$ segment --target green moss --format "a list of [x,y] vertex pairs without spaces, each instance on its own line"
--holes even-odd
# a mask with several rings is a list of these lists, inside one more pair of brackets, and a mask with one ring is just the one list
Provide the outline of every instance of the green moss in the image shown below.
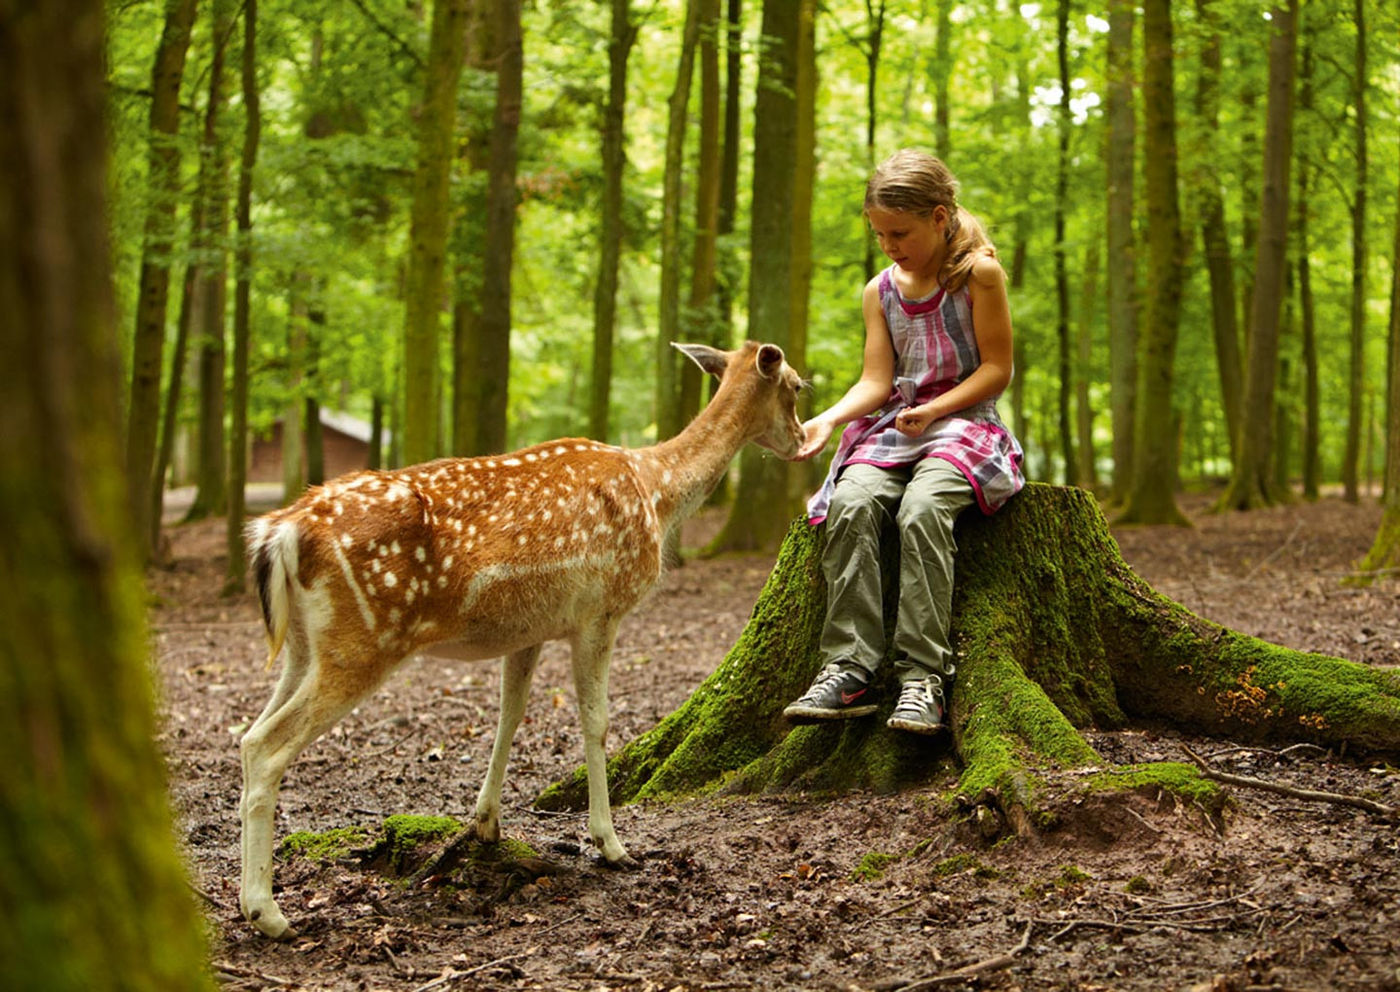
[[880,852],[868,852],[861,860],[853,871],[851,877],[853,881],[873,881],[882,878],[885,871],[896,859],[893,855]]
[[1228,799],[1218,784],[1204,777],[1195,766],[1174,762],[1161,762],[1138,765],[1123,766],[1094,775],[1087,780],[1087,787],[1092,791],[1163,791],[1212,815],[1219,814]]
[[1057,888],[1067,888],[1084,884],[1093,880],[1091,875],[1074,865],[1063,865],[1054,883]]
[[1143,876],[1139,875],[1134,875],[1127,880],[1124,886],[1124,891],[1130,894],[1143,894],[1152,891],[1153,887],[1150,881]]
[[959,874],[972,873],[976,878],[991,880],[1001,877],[1001,871],[982,862],[977,856],[970,853],[961,853],[945,859],[934,866],[931,873],[936,877],[946,877]]
[[322,833],[308,832],[299,832],[291,834],[284,838],[279,848],[280,855],[285,858],[297,856],[313,862],[324,863],[338,860],[347,856],[354,850],[364,846],[368,839],[367,833],[360,827],[333,828]]

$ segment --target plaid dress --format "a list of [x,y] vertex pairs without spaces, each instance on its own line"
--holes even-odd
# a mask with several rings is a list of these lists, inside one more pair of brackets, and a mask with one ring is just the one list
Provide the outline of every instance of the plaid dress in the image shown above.
[[846,425],[824,484],[807,504],[808,520],[814,525],[824,520],[839,473],[847,465],[860,462],[887,468],[937,456],[956,466],[971,484],[982,513],[992,514],[1025,484],[1020,467],[1023,454],[1018,441],[999,419],[994,396],[933,423],[918,437],[911,438],[897,431],[893,422],[901,409],[923,403],[948,391],[978,368],[980,358],[972,323],[971,294],[966,287],[952,294],[940,289],[922,300],[905,301],[892,280],[893,265],[880,275],[879,296],[896,357],[895,378],[889,399],[880,410]]

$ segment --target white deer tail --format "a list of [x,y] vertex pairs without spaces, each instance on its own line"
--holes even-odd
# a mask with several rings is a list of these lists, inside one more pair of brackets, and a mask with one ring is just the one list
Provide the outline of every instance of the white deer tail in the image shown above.
[[269,653],[266,667],[271,668],[285,641],[290,621],[290,587],[298,569],[299,531],[293,521],[272,522],[265,518],[258,518],[247,526],[248,550],[264,623]]

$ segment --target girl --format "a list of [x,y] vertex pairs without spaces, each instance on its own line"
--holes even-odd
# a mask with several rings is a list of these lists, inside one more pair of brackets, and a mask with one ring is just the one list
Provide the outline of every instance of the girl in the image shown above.
[[1012,376],[1012,327],[1003,271],[982,225],[956,202],[957,183],[941,161],[920,151],[903,150],[881,163],[868,181],[863,211],[881,250],[894,262],[863,289],[863,312],[866,331],[862,376],[839,401],[804,424],[806,441],[796,458],[811,458],[823,449],[837,425],[846,424],[826,482],[808,504],[809,521],[829,524],[823,566],[830,596],[821,644],[824,667],[809,690],[784,712],[798,722],[864,716],[876,710],[869,687],[885,652],[879,546],[882,521],[893,517],[900,540],[899,605],[893,642],[894,668],[902,689],[888,726],[921,734],[936,734],[944,725],[946,684],[954,673],[949,633],[955,551],[953,521],[973,501],[990,515],[1023,486],[1020,445],[998,418],[994,403]]

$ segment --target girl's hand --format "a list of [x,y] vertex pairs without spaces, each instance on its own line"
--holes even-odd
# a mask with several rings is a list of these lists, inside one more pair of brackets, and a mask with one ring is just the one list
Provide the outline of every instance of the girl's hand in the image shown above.
[[829,440],[833,431],[833,425],[828,421],[820,417],[816,417],[803,424],[806,439],[793,458],[798,461],[810,459],[821,451]]
[[936,418],[932,409],[928,404],[918,406],[906,408],[898,413],[895,419],[895,428],[908,437],[919,437]]

